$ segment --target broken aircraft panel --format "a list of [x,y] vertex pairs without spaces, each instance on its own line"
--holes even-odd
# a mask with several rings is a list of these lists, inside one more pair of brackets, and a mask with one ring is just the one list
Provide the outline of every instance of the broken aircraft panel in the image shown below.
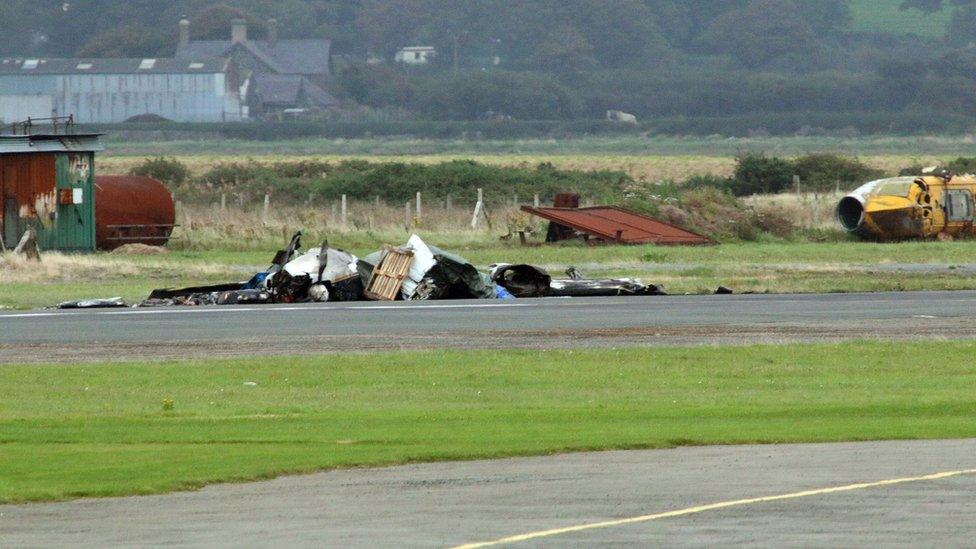
[[[522,206],[521,210],[549,221],[562,227],[567,227],[581,234],[607,242],[627,244],[690,245],[702,245],[715,244],[710,238],[675,226],[618,206],[600,206],[581,208],[557,208]],[[554,231],[550,230],[550,239]]]

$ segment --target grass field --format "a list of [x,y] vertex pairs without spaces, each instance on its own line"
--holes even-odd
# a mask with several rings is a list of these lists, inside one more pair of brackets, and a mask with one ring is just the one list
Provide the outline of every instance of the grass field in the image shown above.
[[[428,242],[461,254],[482,269],[495,262],[539,264],[557,277],[569,266],[576,266],[589,277],[620,276],[638,277],[647,283],[663,284],[669,293],[709,293],[722,284],[740,292],[773,293],[976,289],[976,272],[956,266],[976,264],[976,241],[881,244],[858,242],[789,242],[731,243],[710,247],[609,246],[595,247],[573,244],[527,248],[480,234],[420,232]],[[61,256],[50,253],[41,268],[0,256],[0,308],[35,308],[55,305],[62,300],[122,296],[132,304],[143,300],[153,288],[245,280],[268,266],[275,250],[284,245],[284,240],[268,238],[236,251],[175,251],[163,256],[120,256],[102,253],[89,256]],[[404,243],[409,233],[397,232],[329,234],[330,241],[363,257],[386,243]],[[930,264],[946,267],[935,273],[897,269],[900,264]],[[320,240],[313,236],[305,240],[310,247]]]
[[746,152],[765,152],[770,155],[793,156],[817,152],[837,152],[854,155],[915,157],[972,155],[976,145],[976,137],[969,135],[939,136],[785,137],[679,137],[657,136],[593,137],[564,139],[488,140],[444,140],[396,138],[350,139],[309,139],[270,141],[247,141],[223,139],[161,141],[105,140],[108,154],[100,156],[100,161],[111,156],[209,155],[228,156],[238,159],[248,156],[286,157],[291,156],[411,156],[527,156],[534,159],[539,156],[655,156],[733,157]]
[[0,501],[14,502],[157,492],[198,487],[207,483],[265,478],[276,475],[341,467],[613,448],[663,448],[677,445],[968,437],[976,435],[976,371],[971,360],[976,347],[973,342],[932,342],[907,346],[876,343],[821,345],[578,351],[439,352],[160,363],[4,366],[0,372]]

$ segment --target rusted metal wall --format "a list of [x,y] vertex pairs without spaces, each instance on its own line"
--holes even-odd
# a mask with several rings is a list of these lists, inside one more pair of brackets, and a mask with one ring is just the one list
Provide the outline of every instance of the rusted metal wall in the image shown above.
[[175,206],[170,193],[163,184],[152,178],[137,176],[97,176],[95,183],[95,194],[98,207],[96,211],[96,238],[98,250],[111,250],[128,243],[140,243],[150,245],[165,245],[170,237],[175,221]]
[[16,245],[20,237],[27,228],[33,225],[38,230],[39,244],[42,248],[51,248],[56,237],[53,228],[56,212],[55,167],[55,158],[53,154],[14,154],[0,156],[0,193],[3,197],[4,207],[0,220],[3,224],[4,244],[9,248]]
[[8,248],[14,246],[27,228],[32,227],[38,232],[38,245],[43,249],[55,249],[69,251],[94,251],[94,210],[92,186],[92,152],[71,153],[21,153],[0,155],[0,194],[3,204],[0,213],[4,243]]

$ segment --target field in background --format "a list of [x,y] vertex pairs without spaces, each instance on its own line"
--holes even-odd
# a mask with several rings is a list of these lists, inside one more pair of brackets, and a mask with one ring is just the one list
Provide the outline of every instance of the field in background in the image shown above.
[[107,364],[6,366],[0,369],[0,420],[4,451],[0,453],[0,503],[148,493],[197,488],[208,483],[247,480],[340,467],[479,458],[618,448],[660,448],[684,445],[976,437],[972,358],[976,344],[969,342],[922,342],[907,346],[873,343],[819,345],[571,351],[420,352],[322,357]]
[[[252,160],[262,164],[315,160],[339,163],[344,160],[360,159],[376,163],[391,162],[407,162],[423,164],[433,164],[454,160],[472,160],[486,165],[535,167],[541,163],[549,162],[559,169],[590,170],[615,170],[624,171],[636,178],[651,181],[684,179],[693,174],[731,175],[735,162],[734,157],[679,156],[609,155],[569,154],[563,155],[493,154],[432,154],[401,156],[395,155],[343,155],[321,154],[304,155],[284,154],[267,154],[242,156],[226,154],[207,154],[203,155],[181,154],[174,157],[187,165],[193,175],[200,175],[217,164]],[[146,156],[129,156],[107,155],[100,158],[98,169],[101,174],[124,174],[144,160]],[[890,166],[903,160],[898,156],[882,160]]]
[[[670,180],[681,181],[691,176],[707,174],[730,177],[735,167],[735,154],[709,156],[705,155],[567,154],[433,154],[411,155],[354,155],[320,154],[299,155],[289,154],[250,154],[245,156],[230,154],[178,154],[173,156],[188,167],[193,175],[200,175],[217,164],[250,161],[265,164],[306,160],[318,160],[330,162],[357,159],[378,163],[387,162],[406,162],[424,164],[433,164],[454,160],[472,160],[482,164],[498,166],[522,166],[533,167],[543,163],[550,163],[557,168],[569,170],[619,170],[627,173],[636,179],[653,182]],[[934,165],[951,160],[964,154],[972,154],[976,148],[976,144],[965,153],[951,154],[906,154],[862,155],[858,157],[868,165],[894,175],[903,168],[914,165]],[[98,173],[108,175],[125,174],[148,157],[143,155],[129,156],[107,154],[98,158]]]
[[915,34],[920,36],[937,38],[944,36],[953,12],[952,2],[946,2],[950,7],[930,15],[926,15],[915,10],[903,11],[898,8],[904,0],[851,0],[851,6],[853,21],[851,27],[852,32],[872,32],[876,33],[885,32],[897,34]]
[[972,156],[976,146],[976,135],[927,136],[797,137],[693,137],[637,136],[504,140],[474,139],[416,139],[408,137],[359,139],[302,139],[271,141],[247,141],[219,138],[205,138],[181,140],[159,140],[118,139],[110,135],[105,140],[107,152],[99,157],[119,156],[197,155],[253,156],[406,156],[447,155],[469,157],[473,155],[558,156],[573,155],[596,156],[683,156],[730,157],[749,152],[762,152],[777,156],[794,156],[818,152],[829,152],[865,156],[941,157],[946,156]]

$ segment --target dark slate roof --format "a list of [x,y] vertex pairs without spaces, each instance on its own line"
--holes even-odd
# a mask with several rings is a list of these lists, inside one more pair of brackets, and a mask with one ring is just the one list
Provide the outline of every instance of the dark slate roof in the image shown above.
[[239,45],[254,55],[276,72],[283,74],[326,75],[330,74],[331,41],[326,39],[284,39],[278,41],[273,47],[265,40],[248,40],[239,44],[235,44],[229,40],[216,40],[190,41],[187,45],[177,47],[176,58],[229,57],[233,48]]
[[0,74],[6,75],[13,74],[23,75],[36,74],[172,74],[215,73],[225,72],[229,60],[220,58],[194,58],[190,59],[156,58],[150,67],[147,59],[105,58],[40,59],[19,58],[0,58]]
[[305,88],[308,99],[313,104],[320,107],[331,107],[338,106],[339,101],[333,96],[316,84],[312,82],[306,81]]
[[290,75],[258,74],[253,76],[255,92],[260,96],[262,103],[280,105],[290,105],[298,103],[303,89],[310,104],[319,107],[327,107],[337,105],[338,101],[320,87],[301,75]]

